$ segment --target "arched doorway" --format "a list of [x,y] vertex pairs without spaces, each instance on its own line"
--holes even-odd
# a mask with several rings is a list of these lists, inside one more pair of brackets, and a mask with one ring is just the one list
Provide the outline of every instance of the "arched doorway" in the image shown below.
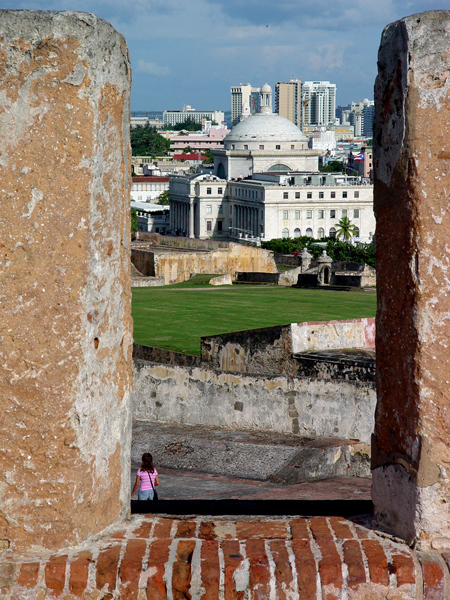
[[325,267],[323,271],[323,284],[325,285],[329,285],[330,281],[330,269],[329,267]]

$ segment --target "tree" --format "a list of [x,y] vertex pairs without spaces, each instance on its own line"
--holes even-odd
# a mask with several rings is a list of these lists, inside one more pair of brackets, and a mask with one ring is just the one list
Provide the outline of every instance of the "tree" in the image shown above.
[[338,228],[336,232],[336,236],[338,239],[340,238],[346,241],[350,240],[354,236],[356,235],[358,231],[355,225],[351,223],[350,219],[347,217],[342,217],[338,224]]
[[185,154],[189,154],[194,153],[194,149],[190,146],[189,145],[187,146],[183,149],[183,153]]
[[162,156],[166,155],[170,149],[171,142],[158,133],[155,127],[151,127],[147,124],[144,126],[138,126],[131,128],[130,133],[132,152],[132,156]]
[[209,148],[203,151],[202,150],[202,155],[207,157],[204,160],[203,158],[202,164],[206,165],[211,164],[214,162],[213,159],[213,157]]
[[136,209],[131,209],[131,231],[133,232],[137,232],[138,230],[138,217]]
[[158,204],[166,205],[170,205],[170,200],[169,195],[167,191],[163,191],[158,198]]
[[175,125],[169,125],[165,126],[165,130],[171,130],[180,131],[184,130],[189,131],[198,131],[202,129],[201,123],[199,123],[191,117],[187,117],[185,121],[178,123]]
[[342,161],[330,161],[327,165],[320,167],[319,170],[321,172],[330,172],[328,173],[337,172],[343,172],[344,167]]

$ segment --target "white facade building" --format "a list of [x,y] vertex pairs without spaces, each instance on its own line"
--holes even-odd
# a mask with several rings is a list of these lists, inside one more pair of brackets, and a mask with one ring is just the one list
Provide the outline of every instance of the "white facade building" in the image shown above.
[[171,177],[169,189],[171,212],[170,230],[190,237],[238,240],[244,238],[254,240],[306,236],[320,238],[334,235],[341,217],[348,217],[358,230],[357,239],[369,242],[375,231],[375,220],[373,210],[373,185],[363,185],[359,179],[343,175],[318,172],[318,151],[308,150],[306,137],[292,122],[271,113],[271,89],[268,85],[261,87],[261,108],[259,114],[249,117],[234,127],[224,141],[225,150],[213,150],[214,162],[214,174],[199,174]]
[[224,121],[224,115],[223,111],[199,111],[194,109],[189,105],[184,105],[182,110],[175,111],[171,110],[167,110],[163,112],[163,122],[164,126],[171,125],[169,126],[174,126],[187,120],[187,119],[191,119],[200,125],[206,121],[210,121],[219,125]]
[[161,194],[169,189],[169,176],[157,176],[153,175],[151,176],[136,176],[132,178],[131,195],[131,201],[136,202],[151,202],[159,198]]
[[305,117],[306,125],[311,125],[326,126],[331,124],[335,125],[336,111],[336,85],[326,81],[305,81],[302,86],[302,97],[303,109],[305,113]]
[[260,88],[251,87],[253,85],[246,83],[248,84],[241,84],[238,86],[231,86],[230,90],[231,92],[231,122],[232,126],[236,125],[241,119],[243,113],[251,115],[256,114],[259,110],[259,100]]

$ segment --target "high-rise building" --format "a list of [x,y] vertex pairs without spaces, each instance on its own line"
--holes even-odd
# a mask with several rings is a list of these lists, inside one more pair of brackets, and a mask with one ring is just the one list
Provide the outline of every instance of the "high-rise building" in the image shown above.
[[287,82],[278,82],[276,85],[276,104],[275,109],[277,114],[291,121],[301,129],[303,128],[302,117],[302,84],[300,79],[292,79]]
[[260,89],[252,87],[251,84],[241,84],[238,86],[231,86],[231,118],[232,126],[236,125],[240,121],[244,105],[247,104],[251,115],[258,113],[260,105],[260,100],[259,95]]
[[302,102],[305,113],[305,121],[306,125],[328,126],[330,124],[335,124],[336,98],[336,85],[326,81],[305,81],[302,86]]
[[366,103],[362,111],[363,121],[363,136],[367,138],[373,138],[373,131],[374,109],[374,101],[367,101],[363,101]]

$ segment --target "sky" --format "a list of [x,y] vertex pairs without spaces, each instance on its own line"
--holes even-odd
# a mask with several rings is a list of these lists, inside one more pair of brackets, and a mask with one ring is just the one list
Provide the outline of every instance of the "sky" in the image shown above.
[[386,25],[402,17],[427,10],[450,9],[450,0],[166,0],[0,0],[0,9],[75,10],[91,12],[108,21],[127,39],[133,72],[131,111],[147,111],[180,110],[186,103],[198,110],[230,110],[230,86],[246,82],[260,88],[267,81],[275,91],[275,83],[299,77],[302,81],[325,80],[337,85],[337,106],[366,98],[373,99],[373,88],[376,75],[376,58],[382,31]]

